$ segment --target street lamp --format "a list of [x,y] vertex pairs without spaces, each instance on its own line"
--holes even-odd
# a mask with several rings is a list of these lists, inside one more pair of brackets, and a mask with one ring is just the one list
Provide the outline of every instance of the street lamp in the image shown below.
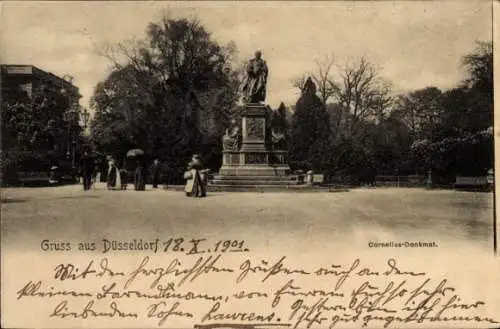
[[71,154],[72,156],[72,166],[73,170],[76,167],[75,160],[76,141],[74,140],[72,132],[72,127],[74,123],[76,120],[76,115],[79,113],[73,108],[64,113],[64,118],[68,125],[68,136],[67,147],[66,156],[69,161]]
[[83,110],[81,114],[83,123],[84,133],[85,134],[87,133],[87,129],[90,117],[90,113],[88,112],[87,108],[83,108]]
[[76,167],[76,142],[73,138],[72,143],[72,169],[75,169]]

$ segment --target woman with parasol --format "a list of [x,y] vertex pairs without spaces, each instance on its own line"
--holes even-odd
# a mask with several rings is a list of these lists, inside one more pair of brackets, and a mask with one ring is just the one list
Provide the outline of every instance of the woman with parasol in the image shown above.
[[188,165],[187,171],[185,172],[184,177],[187,181],[186,183],[185,190],[186,196],[193,197],[206,197],[206,188],[204,183],[201,177],[200,172],[202,170],[203,166],[201,159],[199,155],[195,154],[192,158]]

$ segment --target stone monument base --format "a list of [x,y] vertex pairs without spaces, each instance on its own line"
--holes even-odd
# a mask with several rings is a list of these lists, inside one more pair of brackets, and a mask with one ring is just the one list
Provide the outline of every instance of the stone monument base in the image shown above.
[[230,186],[265,186],[274,185],[278,186],[287,185],[293,185],[298,182],[290,176],[290,168],[287,163],[287,151],[267,151],[259,152],[253,151],[249,152],[245,151],[237,152],[223,152],[223,164],[218,173],[214,178],[211,185],[221,186],[225,185]]
[[287,151],[247,151],[243,150],[234,152],[227,151],[223,151],[223,164],[219,171],[220,175],[230,176],[241,175],[260,176],[264,175],[275,176],[285,176],[289,174],[290,169],[287,163]]
[[269,109],[265,104],[246,104],[242,116],[242,144],[238,151],[223,150],[222,166],[219,171],[219,174],[215,176],[211,184],[219,187],[274,186],[293,185],[297,183],[290,175],[287,151],[269,150],[266,145],[267,125],[266,123]]
[[289,167],[273,167],[265,165],[244,165],[240,166],[224,166],[220,168],[219,172],[219,176],[233,177],[236,176],[262,176],[283,177],[287,177],[290,169]]

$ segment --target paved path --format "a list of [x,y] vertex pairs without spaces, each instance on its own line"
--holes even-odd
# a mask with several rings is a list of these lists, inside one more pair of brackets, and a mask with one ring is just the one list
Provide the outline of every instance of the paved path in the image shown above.
[[292,249],[297,245],[294,241],[309,239],[308,247],[312,250],[329,245],[348,244],[352,243],[365,246],[368,241],[390,239],[439,240],[443,244],[470,244],[486,249],[492,249],[493,194],[397,188],[367,189],[355,189],[348,192],[332,193],[211,193],[205,198],[186,198],[182,192],[159,189],[153,191],[149,185],[145,192],[128,191],[108,191],[102,183],[95,188],[90,191],[83,191],[80,186],[68,186],[41,188],[5,189],[2,193],[2,215],[4,243],[21,248],[27,244],[37,243],[41,236],[51,239],[101,239],[105,237],[122,238],[182,235],[190,236],[246,238],[254,241],[254,245],[264,248],[272,241],[274,246]]

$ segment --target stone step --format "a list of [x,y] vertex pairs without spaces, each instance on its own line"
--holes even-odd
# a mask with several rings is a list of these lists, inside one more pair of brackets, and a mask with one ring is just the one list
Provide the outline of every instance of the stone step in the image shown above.
[[224,179],[226,180],[214,180],[209,184],[212,185],[226,185],[235,186],[240,185],[244,186],[259,185],[277,185],[281,186],[286,185],[296,185],[296,181],[290,180],[271,180],[273,179],[265,180],[259,180],[251,179],[245,180],[241,179],[235,180],[228,180]]
[[268,181],[266,180],[285,181],[295,181],[297,177],[289,176],[242,176],[220,175],[215,175],[213,179],[216,180],[263,180]]
[[[305,193],[314,192],[321,192],[325,193],[340,192],[347,192],[350,190],[344,187],[332,186],[320,186],[298,185],[242,185],[236,186],[226,185],[220,184],[222,185],[207,185],[207,192],[252,192],[256,193],[273,192],[288,192],[292,193],[307,192]],[[181,192],[184,192],[184,185],[171,185],[164,189],[165,190]]]
[[289,172],[288,166],[282,166],[278,167],[263,165],[244,165],[242,166],[222,166],[219,170],[218,175],[225,176],[286,176]]
[[229,185],[208,185],[208,192],[256,192],[260,193],[269,192],[320,192],[326,193],[331,192],[348,192],[348,189],[317,186],[299,185],[239,185],[235,186]]

